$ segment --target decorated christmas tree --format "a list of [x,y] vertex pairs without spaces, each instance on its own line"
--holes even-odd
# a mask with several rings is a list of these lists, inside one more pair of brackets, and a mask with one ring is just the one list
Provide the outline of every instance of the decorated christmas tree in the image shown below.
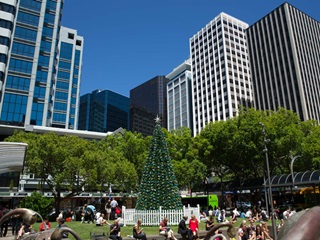
[[157,210],[161,205],[163,209],[181,209],[182,205],[177,182],[169,152],[160,124],[160,120],[157,116],[155,127],[149,148],[148,154],[144,168],[136,207],[137,210]]

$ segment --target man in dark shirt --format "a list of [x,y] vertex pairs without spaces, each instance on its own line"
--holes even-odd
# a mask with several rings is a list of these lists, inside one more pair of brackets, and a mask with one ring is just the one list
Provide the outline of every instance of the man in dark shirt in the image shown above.
[[179,223],[178,228],[178,233],[181,234],[184,239],[186,239],[191,240],[192,238],[192,233],[191,229],[187,228],[186,223],[186,222],[188,218],[188,216],[184,216]]

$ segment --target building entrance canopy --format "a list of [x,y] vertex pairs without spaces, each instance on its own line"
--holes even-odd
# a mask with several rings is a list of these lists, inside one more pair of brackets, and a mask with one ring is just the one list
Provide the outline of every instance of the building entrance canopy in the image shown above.
[[[320,170],[313,170],[315,171],[298,172],[293,174],[294,178],[294,185],[308,185],[306,186],[313,185],[319,185],[320,183]],[[271,178],[271,183],[272,187],[284,187],[291,186],[293,185],[292,176],[291,174],[281,174],[283,175],[279,175],[273,176]],[[264,183],[265,186],[269,185],[268,184],[268,178]]]
[[24,162],[28,145],[25,143],[5,142],[0,142],[0,174],[6,173],[9,172],[15,172],[17,171],[21,172],[23,170]]

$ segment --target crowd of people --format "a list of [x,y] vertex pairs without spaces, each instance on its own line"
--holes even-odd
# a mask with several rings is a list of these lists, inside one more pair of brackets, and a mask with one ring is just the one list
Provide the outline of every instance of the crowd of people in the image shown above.
[[279,209],[275,209],[269,216],[267,212],[264,208],[250,208],[239,212],[237,208],[235,208],[230,212],[230,216],[226,218],[226,210],[218,208],[213,209],[209,209],[209,211],[201,211],[201,219],[206,220],[206,230],[208,231],[215,226],[215,222],[220,223],[227,222],[233,224],[237,222],[239,217],[242,219],[240,225],[237,230],[237,240],[272,240],[267,224],[267,222],[273,218],[277,220],[280,219],[280,224],[276,228],[278,233],[284,224],[285,219],[289,218],[296,213],[296,209],[292,210],[289,206],[281,215]]
[[[212,208],[207,211],[201,211],[200,221],[205,220],[205,230],[210,231],[216,224],[226,222],[234,224],[241,218],[240,226],[237,229],[237,240],[272,240],[266,223],[273,217],[276,219],[281,219],[281,223],[277,227],[278,232],[284,224],[285,219],[289,218],[295,214],[297,210],[288,208],[279,217],[279,212],[276,210],[269,216],[265,209],[259,208],[246,209],[246,211],[239,211],[235,207],[226,217],[226,210],[219,207],[212,209]],[[105,205],[105,211],[99,213],[93,205],[85,205],[82,214],[82,222],[91,223],[95,223],[97,227],[106,225],[110,227],[110,239],[115,240],[122,240],[120,228],[123,226],[123,220],[121,217],[121,212],[117,211],[118,205],[116,200],[110,198]],[[26,235],[37,231],[30,225],[23,223],[20,215],[13,215],[1,225],[0,235],[6,237],[9,223],[12,227],[12,235],[16,236],[16,239],[20,239],[25,233]],[[181,220],[178,226],[178,233],[183,236],[186,240],[199,240],[199,220],[192,214],[188,223],[188,216],[184,216]],[[168,224],[168,218],[164,217],[159,224],[159,234],[164,236],[169,240],[177,240],[174,231]],[[147,240],[147,237],[142,227],[142,222],[139,218],[133,228],[133,237],[136,239]],[[56,219],[57,224],[57,228],[67,227],[62,211]],[[39,227],[39,231],[49,230],[51,226],[48,218],[44,218]],[[5,214],[10,211],[7,207],[3,207],[0,212],[0,218]],[[68,238],[67,233],[63,237]],[[109,223],[112,219],[114,223]]]

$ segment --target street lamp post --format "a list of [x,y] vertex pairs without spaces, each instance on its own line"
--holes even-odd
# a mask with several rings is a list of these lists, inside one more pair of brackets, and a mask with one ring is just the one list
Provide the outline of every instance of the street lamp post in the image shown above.
[[294,178],[293,165],[294,161],[298,158],[302,156],[299,155],[297,155],[293,157],[291,155],[291,162],[290,167],[292,179],[292,185],[291,190],[292,200],[293,198],[293,194],[294,182]]
[[266,138],[265,127],[266,126],[262,123],[259,124],[262,126],[262,131],[264,138],[264,149],[266,161],[267,173],[268,180],[269,198],[270,206],[271,210],[269,213],[270,216],[272,216],[272,219],[273,237],[274,240],[277,240],[276,221],[275,223],[274,212],[273,199],[271,182],[270,175],[269,162],[268,157],[268,153],[267,144],[270,140]]

